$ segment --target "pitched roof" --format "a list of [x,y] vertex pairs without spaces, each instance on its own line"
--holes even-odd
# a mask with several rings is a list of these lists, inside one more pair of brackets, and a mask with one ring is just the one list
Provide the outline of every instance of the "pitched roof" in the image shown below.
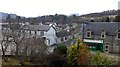
[[[84,35],[85,33],[89,28],[93,33],[95,35],[100,35],[103,29],[104,30],[105,30],[108,36],[109,35],[116,35],[116,31],[120,28],[120,23],[118,22],[86,22],[84,25]],[[82,26],[82,28],[83,28],[83,27]]]
[[19,24],[2,24],[2,27],[5,28],[9,28],[14,30],[17,29],[18,29],[22,26]]
[[29,30],[40,31],[48,31],[49,30],[51,26],[47,25],[25,25],[21,28],[25,30]]
[[63,31],[57,32],[56,35],[58,38],[61,37],[63,37],[71,35],[70,32],[69,32],[65,30]]

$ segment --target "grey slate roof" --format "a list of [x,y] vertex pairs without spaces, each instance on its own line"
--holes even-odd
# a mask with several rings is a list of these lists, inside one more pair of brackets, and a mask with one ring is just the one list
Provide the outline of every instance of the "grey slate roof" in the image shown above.
[[61,37],[63,37],[71,35],[70,32],[69,32],[65,30],[63,31],[57,32],[56,35],[58,38]]
[[2,28],[9,28],[14,30],[17,29],[18,29],[22,26],[19,24],[2,24]]
[[51,26],[47,25],[25,25],[21,28],[25,30],[29,30],[40,31],[48,31],[49,30]]
[[[109,35],[116,35],[116,31],[120,28],[120,22],[88,22],[84,23],[84,34],[86,34],[86,32],[89,28],[93,33],[93,35],[100,35],[103,29],[104,30],[105,30],[108,36]],[[83,29],[83,26],[82,27]],[[81,30],[82,30],[82,29],[81,28]]]

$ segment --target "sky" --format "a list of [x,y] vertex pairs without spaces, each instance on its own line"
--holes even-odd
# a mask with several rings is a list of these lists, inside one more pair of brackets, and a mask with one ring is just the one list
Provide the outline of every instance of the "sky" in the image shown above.
[[118,3],[120,0],[0,0],[0,12],[11,13],[16,14],[21,16],[30,17],[35,17],[45,15],[55,15],[56,13],[59,14],[66,14],[64,15],[76,14],[76,13],[80,15],[85,14],[97,12],[107,11],[106,10],[118,9]]

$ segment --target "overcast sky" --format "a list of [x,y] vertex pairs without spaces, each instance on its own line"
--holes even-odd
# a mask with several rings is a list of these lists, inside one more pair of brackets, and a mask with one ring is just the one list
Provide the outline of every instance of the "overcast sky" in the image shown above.
[[63,14],[68,15],[76,13],[80,15],[82,14],[86,14],[96,12],[101,12],[107,10],[117,9],[118,8],[118,4],[119,0],[0,0],[0,12],[11,13],[12,13],[22,16],[29,17],[33,17],[45,15],[53,15],[57,13],[58,14]]

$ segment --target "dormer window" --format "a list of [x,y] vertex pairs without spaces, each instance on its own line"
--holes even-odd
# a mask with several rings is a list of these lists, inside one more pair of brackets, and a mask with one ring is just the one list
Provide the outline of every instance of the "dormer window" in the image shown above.
[[89,38],[91,38],[91,31],[88,29],[86,33],[86,37]]
[[105,34],[101,34],[101,38],[105,38]]
[[120,39],[120,30],[118,30],[117,34],[117,38]]
[[120,31],[118,34],[118,39],[120,39]]
[[106,34],[107,33],[103,30],[102,29],[101,38],[105,38]]

